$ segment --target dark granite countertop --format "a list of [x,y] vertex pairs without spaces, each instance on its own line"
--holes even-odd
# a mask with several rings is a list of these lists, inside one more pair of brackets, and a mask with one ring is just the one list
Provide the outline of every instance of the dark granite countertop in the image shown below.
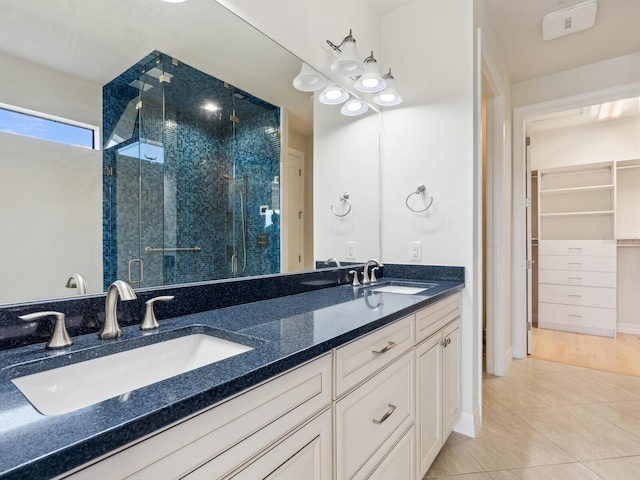
[[[123,338],[101,342],[95,334],[74,337],[74,345],[62,351],[46,351],[41,344],[29,345],[0,352],[0,479],[39,479],[52,478],[190,415],[382,326],[407,315],[463,288],[463,282],[438,282],[437,286],[418,294],[409,295],[372,292],[371,287],[355,289],[348,285],[332,287],[309,292],[160,320],[160,330],[149,333],[142,332],[135,326],[123,328]],[[32,406],[10,380],[16,377],[102,355],[107,348],[112,353],[184,334],[185,330],[208,333],[253,347],[250,351],[70,413],[56,416],[44,416]],[[379,285],[393,280],[385,277]]]

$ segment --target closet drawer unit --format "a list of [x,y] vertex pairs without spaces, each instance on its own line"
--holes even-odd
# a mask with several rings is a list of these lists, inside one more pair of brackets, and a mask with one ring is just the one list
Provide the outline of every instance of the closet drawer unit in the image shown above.
[[414,315],[410,315],[371,333],[335,350],[335,373],[334,398],[338,397],[348,390],[360,383],[399,357],[415,344]]
[[616,272],[617,264],[615,256],[576,256],[578,257],[568,256],[539,255],[538,259],[539,265],[539,270],[558,270],[581,271],[606,272]]
[[416,330],[417,344],[431,335],[456,318],[460,316],[461,308],[461,294],[457,293],[421,310],[416,313]]
[[544,328],[607,336],[611,337],[615,336],[616,326],[616,310],[612,309],[580,306],[567,305],[543,303],[539,303],[538,308],[539,317],[538,322],[540,328]]
[[412,349],[403,357],[335,403],[335,422],[336,442],[335,447],[337,480],[351,479],[364,465],[369,463],[370,458],[385,455],[414,421],[414,393],[413,384],[414,374],[413,361],[414,353]]
[[587,241],[583,240],[578,241],[574,240],[543,240],[539,242],[539,254],[544,255],[573,256],[616,256],[616,246],[615,242],[604,243],[606,241],[598,240]]
[[540,270],[538,273],[538,282],[541,284],[564,285],[580,286],[601,287],[616,288],[616,272],[596,272],[584,271],[580,272],[561,270]]
[[616,309],[616,288],[610,288],[574,286],[539,284],[538,297],[539,302],[596,307]]

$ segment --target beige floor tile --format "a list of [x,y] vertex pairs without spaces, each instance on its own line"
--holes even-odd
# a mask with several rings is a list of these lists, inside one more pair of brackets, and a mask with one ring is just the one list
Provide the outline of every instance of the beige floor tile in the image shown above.
[[497,399],[486,391],[486,389],[483,389],[483,393],[482,406],[483,411],[497,411],[506,410],[506,407],[500,403]]
[[589,370],[586,374],[586,376],[593,378],[599,383],[606,386],[605,387],[618,393],[622,393],[632,399],[640,400],[640,377],[621,374],[617,374],[595,370]]
[[[583,404],[605,402],[632,400],[639,399],[636,395],[627,388],[613,388],[611,380],[607,381],[593,370],[583,370],[570,373],[555,373],[546,375],[536,380],[536,385],[543,385],[546,390],[555,392],[555,395],[559,396],[567,400],[569,404]],[[608,374],[616,376],[618,374]]]
[[430,477],[434,477],[456,475],[483,472],[484,470],[464,448],[463,444],[470,439],[454,432],[449,438],[432,464],[425,478]]
[[640,438],[640,400],[636,401],[616,402],[601,403],[582,405],[583,408],[596,415],[606,420],[624,430]]
[[519,410],[512,412],[558,446],[579,460],[583,461],[634,455],[640,455],[640,439],[579,406],[563,406],[534,409]]
[[640,478],[640,456],[634,456],[632,457],[618,458],[612,459],[584,462],[584,465],[595,472],[606,480],[636,480]]
[[561,449],[509,411],[488,411],[483,415],[483,426],[476,438],[465,441],[461,444],[485,470],[499,470],[575,462],[576,459]]
[[480,473],[476,473],[457,475],[449,476],[433,477],[428,480],[492,480],[490,475],[485,472]]
[[[538,380],[536,376],[526,374],[506,377],[485,379],[483,382],[483,390],[490,396],[497,401],[508,410],[527,408],[538,408],[546,406],[561,405],[567,405],[573,403],[563,395],[554,385],[547,385],[544,380]],[[541,378],[546,378],[546,375]]]
[[493,480],[601,480],[601,478],[579,462],[567,464],[546,466],[490,472],[490,475]]

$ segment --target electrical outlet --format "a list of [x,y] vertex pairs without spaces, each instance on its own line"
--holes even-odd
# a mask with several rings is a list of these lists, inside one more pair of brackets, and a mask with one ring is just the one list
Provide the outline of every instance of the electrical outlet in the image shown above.
[[410,242],[410,253],[409,257],[410,261],[421,261],[421,242],[417,241],[419,242]]
[[356,243],[354,242],[347,242],[346,245],[346,259],[349,260],[355,260],[356,258]]

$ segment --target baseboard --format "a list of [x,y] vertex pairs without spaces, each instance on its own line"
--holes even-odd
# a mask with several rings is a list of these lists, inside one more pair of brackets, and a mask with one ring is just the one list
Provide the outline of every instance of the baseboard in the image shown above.
[[469,437],[475,438],[481,428],[482,424],[482,419],[480,413],[480,409],[481,408],[477,407],[473,414],[462,412],[456,424],[453,429],[456,432]]
[[[539,328],[544,329],[556,330],[576,333],[580,333],[592,335],[603,336],[613,338],[615,337],[615,330],[611,329],[607,329],[591,327],[587,327],[567,324],[561,324],[553,322],[539,322]],[[619,329],[620,324],[618,324]]]
[[622,323],[617,323],[617,333],[632,334],[640,334],[640,325],[638,324]]

